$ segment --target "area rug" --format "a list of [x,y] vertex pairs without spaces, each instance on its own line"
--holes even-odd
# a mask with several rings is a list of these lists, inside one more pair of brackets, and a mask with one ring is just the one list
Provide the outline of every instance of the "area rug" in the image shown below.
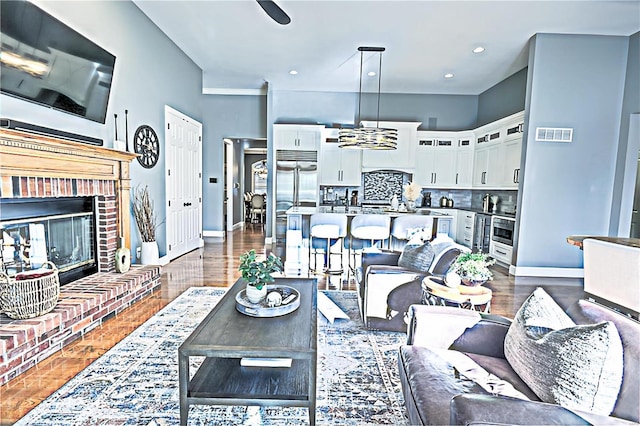
[[[178,348],[223,295],[225,290],[203,287],[193,287],[186,291],[17,422],[17,426],[56,425],[137,425],[158,426],[179,424],[179,400],[177,354]],[[365,329],[360,319],[355,292],[328,291],[323,292],[350,316],[350,320],[336,320],[332,325],[319,312],[318,317],[318,338],[317,423],[323,425],[360,425],[377,424],[400,425],[407,424],[397,368],[397,349],[407,339],[403,333],[370,331]],[[308,409],[302,408],[224,406],[198,406],[191,406],[188,425],[287,425],[308,424]],[[196,359],[191,369],[193,371],[201,360]]]

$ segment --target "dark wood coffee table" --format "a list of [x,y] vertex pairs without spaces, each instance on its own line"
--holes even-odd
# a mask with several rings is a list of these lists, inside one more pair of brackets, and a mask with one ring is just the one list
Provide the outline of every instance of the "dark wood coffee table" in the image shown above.
[[[238,280],[180,347],[178,352],[179,364],[180,418],[181,425],[187,425],[189,406],[193,404],[216,405],[308,407],[310,423],[315,425],[317,352],[317,279],[302,279],[278,278],[274,284],[293,287],[300,292],[300,306],[296,311],[280,317],[268,318],[255,318],[239,313],[235,307],[235,295],[246,286],[242,279]],[[240,360],[245,357],[260,358],[292,358],[292,367],[241,367]],[[190,380],[189,368],[190,356],[205,356],[204,361]]]

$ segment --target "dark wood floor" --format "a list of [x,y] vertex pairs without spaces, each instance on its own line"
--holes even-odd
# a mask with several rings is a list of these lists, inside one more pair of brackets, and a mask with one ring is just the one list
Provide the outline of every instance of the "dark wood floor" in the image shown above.
[[[206,242],[205,247],[186,254],[163,268],[161,287],[153,295],[131,307],[85,336],[0,388],[0,425],[12,424],[149,318],[190,287],[199,286],[228,287],[240,276],[237,269],[240,254],[249,249],[264,250],[264,235],[262,226],[249,225],[247,229],[230,232],[224,242]],[[553,279],[515,279],[502,268],[494,268],[494,280],[487,285],[493,290],[492,313],[512,317],[525,298],[538,286],[542,286],[564,307],[583,296],[582,281]],[[318,289],[335,289],[341,286],[339,277],[319,277]],[[342,286],[342,290],[354,290],[356,285],[352,282]]]

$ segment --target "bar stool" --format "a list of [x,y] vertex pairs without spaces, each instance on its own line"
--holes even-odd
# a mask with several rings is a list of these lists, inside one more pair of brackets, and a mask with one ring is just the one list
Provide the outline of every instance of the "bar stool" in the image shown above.
[[311,215],[310,220],[309,265],[311,265],[311,257],[313,252],[314,263],[313,271],[317,269],[317,254],[320,249],[324,255],[323,272],[341,274],[343,269],[343,243],[340,244],[340,252],[335,254],[340,256],[340,269],[336,270],[331,270],[331,248],[338,241],[345,238],[347,234],[347,218],[346,214],[329,213],[317,213]]
[[429,234],[433,239],[433,217],[428,215],[403,215],[405,216],[400,216],[394,219],[391,228],[391,235],[389,249],[401,251],[402,247],[396,247],[396,242],[400,241],[406,243],[409,238],[409,232],[415,229],[420,228],[424,229],[424,233]]
[[[362,253],[363,250],[369,247],[374,247],[379,240],[381,242],[390,238],[390,216],[381,214],[357,214],[352,219],[349,233],[348,246],[349,272],[354,272],[357,266],[356,257],[358,253]],[[347,283],[349,280],[349,273],[347,276]],[[352,252],[353,254],[353,264],[352,261]],[[344,243],[347,244],[346,238]]]

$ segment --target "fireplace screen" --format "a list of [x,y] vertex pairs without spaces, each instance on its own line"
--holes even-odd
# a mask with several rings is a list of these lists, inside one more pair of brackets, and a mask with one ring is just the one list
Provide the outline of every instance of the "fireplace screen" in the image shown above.
[[81,212],[77,213],[56,215],[43,217],[8,221],[0,223],[2,250],[1,262],[2,270],[11,277],[20,272],[39,268],[44,263],[49,260],[55,264],[61,273],[61,281],[64,272],[75,270],[80,271],[89,268],[95,268],[94,226],[94,212]]

